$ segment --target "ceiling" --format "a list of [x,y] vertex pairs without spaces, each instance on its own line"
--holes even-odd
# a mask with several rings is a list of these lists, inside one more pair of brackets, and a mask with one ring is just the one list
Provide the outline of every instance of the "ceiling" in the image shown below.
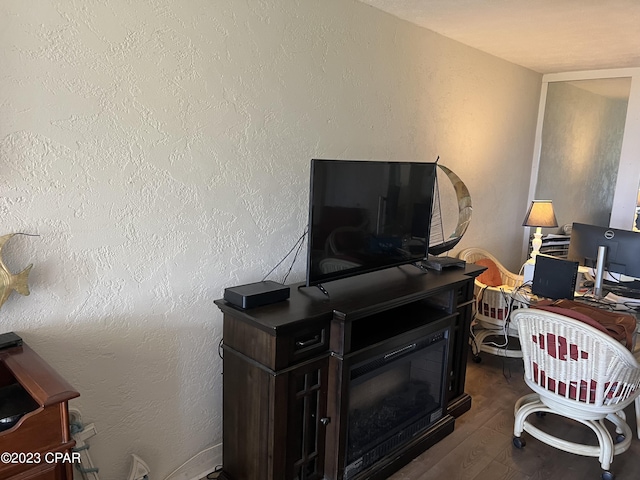
[[549,73],[631,67],[640,67],[640,0],[382,0],[359,0],[362,2],[455,40],[503,59],[541,73]]

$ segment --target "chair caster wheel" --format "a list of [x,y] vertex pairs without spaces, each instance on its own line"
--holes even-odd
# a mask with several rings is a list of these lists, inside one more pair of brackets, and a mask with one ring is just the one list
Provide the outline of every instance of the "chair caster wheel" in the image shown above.
[[[521,449],[526,445],[526,441],[520,437],[514,437],[513,440],[513,444],[516,448]],[[605,480],[604,477],[603,480]]]
[[608,471],[604,471],[602,474],[602,480],[614,480],[615,477],[614,474]]
[[474,356],[473,358],[473,362],[476,363],[481,363],[482,359],[480,356]]

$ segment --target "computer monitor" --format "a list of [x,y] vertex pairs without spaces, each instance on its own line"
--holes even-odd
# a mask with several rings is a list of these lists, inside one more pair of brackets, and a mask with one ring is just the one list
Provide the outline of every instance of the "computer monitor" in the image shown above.
[[640,232],[598,226],[578,223],[573,223],[567,259],[578,262],[582,265],[596,269],[596,291],[602,288],[602,276],[604,272],[623,274],[629,277],[640,278]]
[[576,285],[578,270],[578,262],[553,257],[541,254],[536,255],[535,269],[531,289],[532,293],[537,296],[552,299],[566,299],[573,300]]

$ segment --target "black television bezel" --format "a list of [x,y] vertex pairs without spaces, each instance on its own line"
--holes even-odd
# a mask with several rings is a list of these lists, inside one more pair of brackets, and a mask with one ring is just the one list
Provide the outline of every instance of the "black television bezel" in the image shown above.
[[[309,287],[323,284],[327,282],[353,277],[386,269],[415,263],[428,257],[428,255],[431,221],[435,194],[437,170],[437,163],[433,162],[403,161],[375,160],[357,160],[323,159],[315,158],[311,160],[310,173],[310,182],[308,212],[307,245],[307,256],[305,286]],[[345,270],[344,273],[336,272],[332,272],[313,279],[310,278],[312,267],[311,236],[313,235],[313,205],[314,183],[314,165],[318,162],[343,162],[369,164],[419,165],[430,165],[433,170],[433,176],[434,180],[432,186],[430,220],[427,225],[424,254],[410,258],[395,262],[390,262],[381,266],[367,267]]]
[[[636,254],[630,244],[640,245],[640,232],[580,223],[575,222],[572,226],[571,236],[567,258],[589,268],[596,268],[598,246],[608,246],[604,267],[607,272],[614,273],[636,278],[640,278],[640,255]],[[610,248],[614,242],[616,250],[612,259]],[[591,252],[591,256],[583,256],[578,254],[587,251]],[[619,248],[621,243],[626,244],[627,248]],[[619,262],[626,259],[633,260],[623,263]]]

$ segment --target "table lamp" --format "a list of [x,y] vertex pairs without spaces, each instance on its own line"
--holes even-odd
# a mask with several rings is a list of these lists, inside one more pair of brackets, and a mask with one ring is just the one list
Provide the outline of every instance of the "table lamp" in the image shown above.
[[535,258],[538,254],[542,243],[542,227],[558,227],[551,200],[533,200],[528,210],[522,226],[537,227],[532,242],[532,250],[531,255],[527,262],[529,264],[535,264]]

